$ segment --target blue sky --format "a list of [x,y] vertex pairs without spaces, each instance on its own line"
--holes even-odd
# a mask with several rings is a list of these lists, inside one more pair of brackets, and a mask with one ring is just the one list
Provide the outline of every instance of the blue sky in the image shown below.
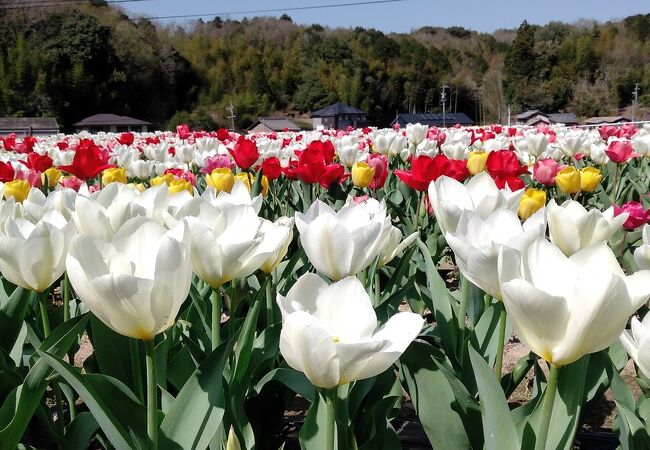
[[[515,28],[525,19],[534,24],[543,24],[553,21],[574,22],[581,19],[610,20],[641,13],[650,13],[650,5],[644,0],[542,0],[538,1],[526,0],[485,1],[479,0],[449,0],[444,2],[432,0],[407,0],[393,3],[300,11],[288,11],[295,23],[306,24],[317,23],[332,27],[352,27],[359,26],[376,28],[385,32],[406,32],[425,25],[446,27],[456,25],[479,31],[491,32],[500,28]],[[297,7],[352,2],[356,0],[277,0],[273,1],[253,0],[239,0],[235,2],[200,0],[148,0],[130,3],[120,3],[121,7],[130,12],[148,16],[162,16],[186,14],[207,14],[205,19],[212,19],[211,14],[238,11]],[[231,15],[232,20],[256,15],[279,16],[283,12],[262,14],[243,14]]]

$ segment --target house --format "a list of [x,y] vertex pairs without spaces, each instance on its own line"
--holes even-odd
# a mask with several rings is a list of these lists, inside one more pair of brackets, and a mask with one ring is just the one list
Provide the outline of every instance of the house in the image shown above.
[[398,115],[391,124],[391,126],[398,124],[403,127],[410,123],[419,123],[424,125],[440,127],[446,126],[447,127],[453,126],[457,124],[464,126],[471,126],[475,124],[473,120],[463,113],[445,113],[443,118],[443,114],[433,113],[407,113]]
[[286,117],[279,116],[271,117],[260,118],[247,130],[250,132],[270,132],[293,131],[300,131],[300,127]]
[[534,110],[529,110],[515,116],[516,122],[518,124],[530,126],[557,124],[563,124],[571,126],[579,124],[577,117],[572,113],[554,113],[548,114],[536,109]]
[[584,121],[586,125],[593,125],[614,124],[618,124],[629,123],[630,120],[622,116],[607,116],[603,117],[592,117]]
[[97,114],[86,118],[72,125],[78,131],[83,130],[93,132],[105,131],[106,132],[120,132],[131,131],[146,132],[151,123],[146,121],[141,120],[125,116],[121,116],[113,114]]
[[367,112],[354,107],[340,103],[336,103],[314,111],[311,114],[313,129],[343,129],[349,126],[357,128],[367,125]]
[[35,135],[50,135],[59,133],[59,126],[55,118],[51,117],[0,117],[0,135],[7,135],[13,133],[20,136]]

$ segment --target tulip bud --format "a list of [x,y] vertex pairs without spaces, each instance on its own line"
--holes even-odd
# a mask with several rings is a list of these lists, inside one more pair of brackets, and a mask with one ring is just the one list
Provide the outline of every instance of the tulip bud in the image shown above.
[[107,168],[102,173],[102,184],[105,186],[113,182],[117,182],[125,184],[127,183],[126,169],[122,168]]
[[580,173],[575,167],[569,166],[571,167],[566,167],[560,170],[555,177],[556,184],[563,193],[572,194],[580,192],[581,186],[581,178]]
[[518,212],[519,217],[523,220],[526,220],[546,204],[546,191],[530,188],[525,191],[520,201]]
[[235,177],[231,169],[226,167],[222,167],[213,170],[209,175],[206,175],[206,179],[207,185],[215,188],[219,192],[225,192],[230,193],[235,182]]
[[61,176],[61,171],[54,167],[50,167],[41,174],[42,183],[45,183],[45,178],[47,177],[48,188],[54,188],[58,181]]
[[585,167],[580,171],[581,185],[581,190],[585,192],[593,192],[601,181],[602,177],[600,170],[594,167]]
[[241,446],[238,438],[234,431],[233,427],[231,426],[228,436],[226,446],[226,450],[241,450]]
[[474,175],[485,170],[487,160],[489,153],[484,151],[473,151],[469,153],[467,161],[467,168],[470,173]]
[[366,163],[360,162],[356,162],[352,167],[352,172],[351,170],[353,184],[357,187],[362,188],[368,187],[372,181],[374,176],[375,169],[371,167]]
[[166,173],[166,174],[157,177],[151,178],[150,182],[152,186],[160,185],[164,183],[168,185],[169,186],[171,182],[175,179],[174,175],[170,173]]
[[193,196],[193,188],[192,184],[188,181],[183,179],[177,178],[169,183],[169,193],[172,194],[181,193],[179,192],[188,191]]
[[6,199],[9,197],[14,197],[16,202],[22,202],[26,198],[30,191],[31,186],[27,180],[20,179],[16,179],[11,181],[4,184],[4,188],[3,195]]
[[[241,172],[235,176],[235,179],[243,182],[246,186],[250,192],[252,190],[252,186],[256,179],[255,177],[246,172]],[[268,194],[269,184],[268,180],[266,176],[262,176],[261,187],[262,185],[262,195],[265,196]]]

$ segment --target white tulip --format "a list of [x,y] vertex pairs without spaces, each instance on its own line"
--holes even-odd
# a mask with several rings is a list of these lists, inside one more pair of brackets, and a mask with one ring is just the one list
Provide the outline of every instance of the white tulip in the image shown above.
[[549,144],[549,140],[547,136],[543,133],[528,133],[525,137],[527,152],[534,157],[537,158],[545,152]]
[[390,218],[386,213],[385,205],[374,200],[358,204],[347,203],[340,211],[336,212],[329,206],[319,200],[313,203],[305,214],[297,212],[295,216],[296,226],[300,234],[300,242],[312,265],[320,272],[333,280],[339,280],[347,276],[354,275],[369,266],[385,247],[391,227]]
[[588,211],[578,202],[572,200],[568,200],[559,206],[553,198],[547,206],[547,216],[550,240],[568,256],[593,244],[606,242],[622,225],[627,220],[628,214],[624,213],[615,217],[613,207],[602,212],[595,208]]
[[572,363],[584,355],[605,349],[620,336],[630,315],[650,298],[650,271],[641,271],[629,276],[625,275],[611,250],[606,244],[598,244],[585,248],[567,258],[558,247],[540,237],[520,251],[504,247],[499,258],[498,269],[505,308],[518,336],[538,355],[557,367]]
[[620,340],[626,350],[640,370],[646,377],[650,377],[650,318],[650,314],[646,314],[642,322],[635,317],[631,318],[631,327],[630,331],[626,330],[620,335]]
[[263,219],[260,228],[261,235],[272,235],[270,239],[263,239],[259,249],[264,252],[266,251],[265,247],[269,246],[270,253],[260,266],[260,269],[266,273],[271,273],[280,263],[287,253],[290,244],[293,238],[293,233],[294,219],[283,216],[273,222]]
[[123,335],[137,339],[150,340],[173,324],[181,305],[188,295],[191,283],[192,273],[189,255],[189,233],[187,224],[183,223],[169,231],[157,222],[146,218],[139,217],[131,219],[118,229],[111,241],[81,235],[77,236],[71,244],[66,266],[69,279],[74,290],[94,315],[115,331]]
[[372,147],[374,152],[387,156],[391,156],[391,148],[397,134],[393,132],[389,132],[387,133],[376,133],[372,138],[373,145]]
[[523,194],[524,189],[513,192],[508,188],[498,189],[492,177],[488,173],[482,172],[471,178],[467,184],[461,183],[454,179],[444,176],[429,185],[428,193],[437,220],[443,233],[454,232],[463,211],[467,210],[476,212],[483,219],[487,218],[491,213],[500,208],[506,208],[516,212],[519,207],[520,200]]
[[336,283],[329,285],[316,274],[308,273],[298,279],[285,298],[278,295],[278,303],[282,312],[283,322],[280,338],[280,350],[289,366],[304,373],[316,387],[331,388],[357,380],[373,377],[387,370],[400,356],[419,333],[423,324],[422,316],[408,312],[401,312],[390,318],[386,324],[378,328],[377,319],[369,297],[360,281],[353,277],[348,277]]
[[636,262],[640,269],[650,269],[650,224],[645,224],[642,231],[642,244],[635,250],[634,254],[634,258]]
[[429,127],[427,125],[423,125],[419,123],[413,124],[409,123],[406,127],[406,136],[410,144],[417,147],[426,137],[428,132]]
[[445,237],[450,248],[454,251],[456,262],[461,273],[475,285],[497,299],[502,299],[497,271],[498,255],[502,247],[521,249],[525,247],[528,243],[545,234],[546,228],[545,212],[543,208],[535,213],[522,225],[516,213],[508,209],[498,209],[484,219],[472,211],[463,211],[455,232],[446,232]]

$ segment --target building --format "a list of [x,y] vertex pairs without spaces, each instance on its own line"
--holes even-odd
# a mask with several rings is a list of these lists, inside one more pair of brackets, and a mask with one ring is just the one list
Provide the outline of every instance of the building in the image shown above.
[[354,107],[340,103],[336,103],[322,108],[311,113],[312,123],[314,129],[344,129],[350,126],[356,128],[367,125],[367,112]]
[[604,117],[592,117],[584,121],[586,125],[595,125],[614,124],[618,124],[629,123],[630,120],[622,116],[608,116]]
[[261,118],[252,125],[247,131],[254,132],[270,132],[293,131],[300,131],[300,127],[286,117],[279,117],[269,117]]
[[564,124],[570,126],[580,123],[574,113],[556,113],[548,114],[535,109],[536,110],[529,110],[515,116],[516,122],[517,124],[531,126],[557,124]]
[[86,118],[74,124],[74,128],[78,131],[82,131],[97,132],[101,131],[110,132],[120,132],[131,131],[146,132],[151,124],[152,123],[141,120],[125,116],[120,116],[112,114],[97,114]]
[[45,136],[59,133],[60,129],[56,119],[52,117],[0,117],[0,135],[7,135],[13,133],[19,136],[36,135]]
[[464,126],[471,126],[475,124],[473,120],[463,113],[445,113],[443,118],[443,114],[433,113],[406,113],[404,114],[398,114],[392,123],[391,126],[398,124],[403,127],[410,123],[419,123],[423,125],[442,127],[444,126],[449,127],[453,126],[457,124]]

